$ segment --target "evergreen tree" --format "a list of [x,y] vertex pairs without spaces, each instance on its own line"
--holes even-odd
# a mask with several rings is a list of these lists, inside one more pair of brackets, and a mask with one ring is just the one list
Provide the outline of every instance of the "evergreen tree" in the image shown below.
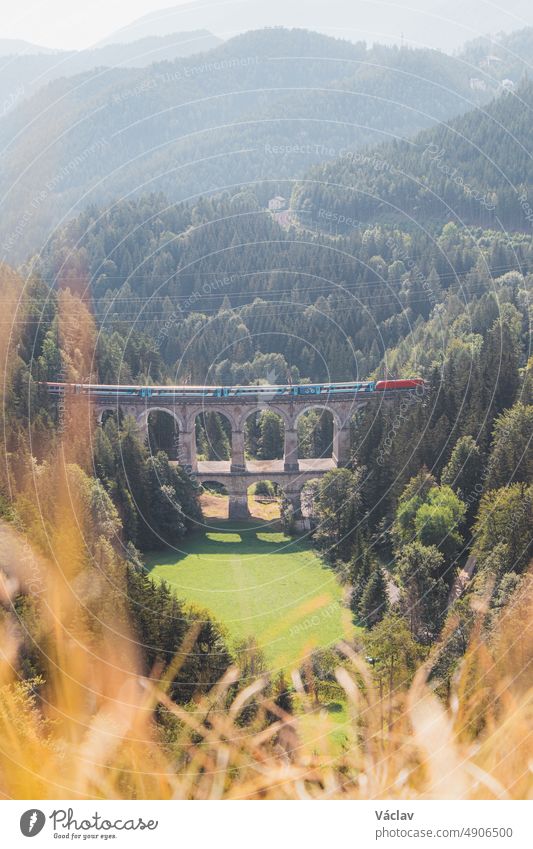
[[483,457],[477,444],[471,436],[464,436],[459,439],[455,445],[448,463],[442,472],[441,483],[451,487],[457,495],[467,506],[467,524],[470,524],[483,489]]
[[207,458],[210,460],[220,461],[230,459],[231,453],[231,444],[229,435],[230,429],[229,422],[223,417],[217,413],[210,412],[202,414],[205,430],[207,446]]
[[402,588],[401,600],[403,613],[410,626],[411,633],[415,639],[422,643],[432,643],[440,632],[446,610],[448,587],[442,576],[444,569],[444,557],[436,547],[423,545],[415,541],[402,549],[397,561],[397,572]]
[[284,453],[283,423],[279,415],[269,410],[264,410],[260,416],[259,422],[260,434],[258,450],[258,455],[261,460],[272,460],[282,458]]
[[481,500],[473,532],[474,536],[473,553],[477,555],[482,565],[498,548],[500,554],[500,574],[509,571],[521,573],[529,563],[533,554],[533,540],[531,534],[533,523],[533,487],[520,483],[515,483],[497,490],[491,490],[484,494]]
[[348,562],[353,552],[353,543],[360,517],[362,470],[336,469],[329,472],[320,479],[316,503],[316,515],[318,526],[315,534],[315,538],[328,557]]
[[510,316],[502,315],[488,332],[482,353],[483,371],[485,382],[485,392],[484,399],[486,406],[492,413],[492,419],[500,414],[504,410],[512,406],[516,398],[520,382],[519,371],[519,357],[516,334],[512,326]]
[[352,590],[350,600],[350,608],[357,617],[359,614],[359,608],[362,597],[371,575],[375,568],[377,568],[369,548],[367,541],[359,529],[355,536],[353,554],[350,563],[350,579],[352,586]]
[[225,644],[223,632],[205,613],[187,609],[164,582],[157,584],[141,571],[129,566],[127,573],[127,599],[144,665],[145,674],[149,675],[157,664],[163,664],[162,676],[166,674],[182,651],[187,636],[195,635],[186,657],[176,664],[177,671],[170,683],[170,695],[177,703],[186,704],[196,693],[204,693],[211,689],[213,683],[219,680],[230,665],[232,658]]
[[488,464],[486,485],[487,489],[497,489],[514,482],[521,482],[528,483],[533,481],[533,406],[519,403],[504,412],[496,419],[493,435],[493,439]]
[[245,427],[245,448],[246,454],[250,460],[258,459],[259,455],[259,441],[261,436],[260,421],[260,414],[250,415],[246,420]]
[[371,628],[383,619],[388,609],[388,605],[387,582],[382,568],[378,565],[373,570],[362,594],[358,609],[360,621],[366,628]]

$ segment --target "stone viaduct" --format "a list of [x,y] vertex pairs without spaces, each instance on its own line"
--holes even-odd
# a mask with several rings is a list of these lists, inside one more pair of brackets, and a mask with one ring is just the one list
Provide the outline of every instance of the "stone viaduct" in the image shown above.
[[[148,434],[148,421],[151,411],[161,411],[173,417],[178,428],[179,461],[199,483],[215,482],[224,486],[229,496],[229,516],[233,519],[248,517],[247,491],[250,485],[263,480],[269,480],[279,485],[292,504],[297,518],[300,514],[300,493],[305,483],[322,475],[332,468],[346,466],[350,457],[350,420],[359,409],[370,403],[381,404],[391,393],[346,393],[314,395],[277,395],[271,399],[257,395],[218,397],[191,397],[181,394],[176,387],[172,395],[164,398],[158,397],[120,396],[120,387],[91,387],[92,406],[99,422],[107,411],[134,416],[143,432]],[[264,463],[246,461],[244,431],[247,417],[268,408],[280,416],[284,424],[284,460]],[[298,460],[297,422],[300,416],[311,409],[329,410],[333,418],[333,454],[332,458],[313,460]],[[219,413],[228,419],[231,429],[231,460],[226,462],[202,462],[197,459],[195,431],[196,416],[208,412]],[[110,389],[117,389],[116,395],[110,394]]]

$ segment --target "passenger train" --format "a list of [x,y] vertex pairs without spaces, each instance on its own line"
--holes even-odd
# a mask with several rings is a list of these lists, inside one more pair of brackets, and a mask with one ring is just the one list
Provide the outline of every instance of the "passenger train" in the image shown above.
[[45,384],[52,395],[62,395],[66,392],[75,394],[99,396],[97,397],[160,399],[181,397],[185,398],[207,398],[212,397],[231,398],[236,397],[267,398],[273,401],[276,397],[297,396],[305,396],[358,395],[362,393],[378,393],[400,391],[412,391],[425,388],[425,381],[418,378],[410,379],[312,384],[262,385],[254,385],[227,387],[221,386],[144,386],[81,384],[50,382]]

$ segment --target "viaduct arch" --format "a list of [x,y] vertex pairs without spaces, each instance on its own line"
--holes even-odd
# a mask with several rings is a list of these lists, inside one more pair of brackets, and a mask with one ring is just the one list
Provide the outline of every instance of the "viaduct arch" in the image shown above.
[[[331,469],[346,466],[350,459],[350,421],[356,412],[369,404],[379,405],[405,393],[340,391],[336,387],[329,395],[327,385],[323,394],[287,395],[276,394],[274,399],[251,393],[244,397],[230,392],[227,396],[217,397],[208,392],[201,398],[192,396],[187,387],[151,387],[152,392],[136,391],[129,393],[119,386],[114,387],[91,385],[82,394],[89,397],[97,422],[101,424],[104,413],[108,411],[134,416],[142,433],[148,436],[148,420],[151,411],[161,411],[173,417],[179,429],[179,461],[191,476],[200,482],[218,481],[228,490],[230,518],[248,518],[247,490],[250,485],[268,479],[278,484],[293,505],[297,518],[300,513],[300,492],[306,482],[322,475]],[[284,455],[282,460],[248,462],[245,457],[245,424],[250,415],[267,409],[277,413],[284,422]],[[301,415],[313,409],[330,411],[333,418],[333,456],[327,459],[313,460],[299,460],[298,454],[297,422]],[[197,461],[195,425],[197,415],[208,412],[220,413],[228,419],[231,429],[231,461]]]
[[[306,482],[321,476],[331,469],[346,465],[350,458],[350,420],[355,413],[369,402],[368,396],[330,397],[297,396],[277,397],[274,401],[235,397],[192,399],[177,396],[167,402],[157,398],[104,399],[95,392],[94,405],[97,421],[101,422],[104,411],[121,409],[123,414],[134,416],[142,433],[147,435],[150,411],[160,410],[172,416],[178,425],[180,462],[199,483],[217,481],[225,487],[229,496],[229,518],[234,519],[249,519],[247,492],[250,485],[268,479],[279,485],[292,505],[297,519],[300,514],[300,493]],[[279,415],[284,423],[284,457],[278,461],[250,462],[245,459],[245,423],[250,416],[267,409]],[[301,415],[313,409],[330,411],[334,422],[333,457],[321,460],[298,460],[297,422]],[[207,412],[221,413],[229,421],[231,429],[231,461],[197,461],[195,425],[197,415]]]

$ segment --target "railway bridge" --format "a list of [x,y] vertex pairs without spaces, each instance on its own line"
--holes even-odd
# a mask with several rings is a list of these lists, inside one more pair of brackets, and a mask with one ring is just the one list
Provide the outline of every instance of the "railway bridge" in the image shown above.
[[[134,416],[142,433],[148,437],[150,414],[157,411],[170,415],[174,421],[178,436],[178,460],[189,474],[201,484],[216,483],[225,487],[229,497],[229,515],[231,519],[249,518],[247,494],[250,485],[265,480],[278,484],[292,505],[297,518],[300,514],[300,494],[305,483],[322,475],[331,469],[346,466],[350,458],[350,422],[356,412],[369,404],[375,404],[377,408],[399,396],[413,393],[420,387],[400,388],[390,391],[375,392],[373,383],[363,384],[324,384],[317,387],[243,387],[223,389],[215,387],[196,388],[185,387],[125,387],[117,386],[48,384],[58,395],[69,390],[90,398],[91,407],[100,425],[107,413]],[[245,427],[248,417],[268,409],[279,416],[284,426],[284,452],[281,461],[255,462],[245,458]],[[325,459],[299,460],[297,428],[299,417],[310,410],[328,410],[333,418],[332,456]],[[204,413],[217,413],[226,418],[231,432],[231,459],[227,461],[198,461],[196,444],[196,418]]]
[[[177,425],[180,464],[200,483],[218,483],[225,487],[229,497],[229,519],[249,519],[247,490],[252,484],[267,480],[279,485],[292,505],[296,518],[300,513],[300,493],[305,483],[322,475],[333,468],[346,465],[350,458],[350,421],[355,412],[367,403],[368,399],[354,397],[353,392],[350,398],[312,396],[278,397],[274,400],[255,397],[207,397],[200,400],[178,397],[162,400],[158,397],[130,399],[125,403],[119,403],[122,412],[135,417],[142,432],[148,437],[148,424],[150,413],[160,411],[172,416]],[[284,424],[284,446],[283,459],[279,461],[253,462],[245,458],[245,423],[250,416],[267,409],[279,415]],[[297,424],[301,414],[314,409],[331,411],[333,419],[333,449],[331,458],[305,461],[298,458]],[[197,458],[195,421],[199,415],[210,412],[220,414],[228,420],[231,431],[231,459],[227,461],[202,461]],[[99,422],[109,409],[117,410],[116,401],[111,408],[108,400],[94,398],[94,408]]]

